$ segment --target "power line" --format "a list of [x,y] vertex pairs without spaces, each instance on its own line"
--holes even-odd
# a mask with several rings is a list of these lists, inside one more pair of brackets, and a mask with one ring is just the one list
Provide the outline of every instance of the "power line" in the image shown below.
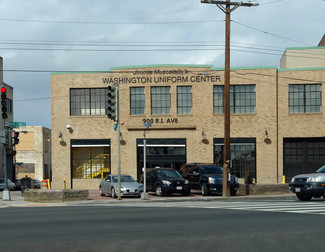
[[129,22],[123,21],[125,22],[111,21],[67,21],[47,20],[39,20],[25,19],[5,18],[0,18],[0,21],[24,22],[39,23],[45,23],[66,24],[79,24],[100,25],[152,25],[177,24],[186,24],[201,23],[222,22],[225,20],[206,20],[174,21],[160,21],[140,22]]
[[262,30],[245,24],[232,20],[231,21],[235,23],[249,28],[266,34],[279,38],[290,41],[306,45],[310,46],[314,46],[313,45],[306,43],[295,40],[281,36],[265,31]]
[[278,2],[285,1],[283,0],[276,0],[274,1],[270,1],[265,3],[261,3],[258,5],[263,5],[272,4]]

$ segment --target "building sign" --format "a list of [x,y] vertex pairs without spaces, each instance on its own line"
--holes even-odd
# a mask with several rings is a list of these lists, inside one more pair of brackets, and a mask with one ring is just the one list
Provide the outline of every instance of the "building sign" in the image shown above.
[[[133,77],[110,77],[102,78],[103,84],[113,84],[117,83],[124,84],[141,84],[154,83],[158,84],[163,83],[181,83],[196,82],[194,83],[201,82],[220,82],[221,80],[220,75],[211,75],[199,74],[190,76],[186,75],[190,72],[184,69],[184,70],[180,69],[176,70],[163,70],[158,69],[154,70],[150,70],[142,71],[137,70],[133,72]],[[141,74],[143,76],[137,76]]]
[[160,124],[177,124],[178,122],[178,118],[144,118],[143,121],[144,123],[148,123],[155,124],[153,123]]

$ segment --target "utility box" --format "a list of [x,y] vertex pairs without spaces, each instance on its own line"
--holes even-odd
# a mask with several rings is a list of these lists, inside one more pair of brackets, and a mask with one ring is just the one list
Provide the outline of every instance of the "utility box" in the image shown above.
[[28,189],[32,189],[33,187],[33,182],[32,178],[28,177],[25,177],[21,179],[21,196],[24,196],[24,191]]

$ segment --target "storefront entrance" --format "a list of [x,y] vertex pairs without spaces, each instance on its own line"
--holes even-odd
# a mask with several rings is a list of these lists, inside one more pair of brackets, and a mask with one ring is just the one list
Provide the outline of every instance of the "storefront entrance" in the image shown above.
[[[165,167],[170,167],[179,170],[182,164],[186,163],[186,139],[146,139],[146,168]],[[139,180],[143,171],[144,163],[143,139],[137,139],[137,177]]]

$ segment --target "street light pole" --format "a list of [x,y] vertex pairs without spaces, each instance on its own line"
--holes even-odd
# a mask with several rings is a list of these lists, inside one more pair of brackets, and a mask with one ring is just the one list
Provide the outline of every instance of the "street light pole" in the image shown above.
[[146,190],[147,186],[146,185],[146,153],[146,131],[150,126],[151,128],[151,123],[145,123],[144,126],[145,128],[144,133],[143,148],[143,152],[144,158],[143,156],[144,161],[143,174],[144,189],[142,194],[141,195],[141,199],[143,200],[147,200],[149,199],[149,195]]
[[214,4],[219,8],[226,14],[225,29],[225,55],[224,90],[224,154],[223,161],[224,159],[223,170],[223,184],[222,197],[230,197],[230,13],[234,10],[241,6],[251,7],[252,6],[257,6],[258,4],[247,3],[239,2],[232,2],[229,0],[224,1],[206,0],[201,0],[201,3]]

